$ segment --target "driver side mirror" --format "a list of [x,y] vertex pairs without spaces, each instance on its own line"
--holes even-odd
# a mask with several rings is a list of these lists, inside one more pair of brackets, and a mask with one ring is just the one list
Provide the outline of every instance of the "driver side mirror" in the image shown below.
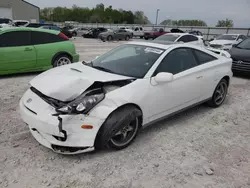
[[165,83],[173,81],[173,75],[174,74],[165,72],[161,72],[157,74],[154,78],[155,82],[159,84],[161,83]]

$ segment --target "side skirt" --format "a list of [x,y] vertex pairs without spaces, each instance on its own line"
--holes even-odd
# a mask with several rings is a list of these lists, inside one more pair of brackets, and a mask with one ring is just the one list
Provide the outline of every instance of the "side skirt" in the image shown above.
[[208,99],[203,100],[190,106],[186,107],[182,109],[167,115],[152,121],[142,126],[144,128],[145,128],[154,124],[161,121],[171,117],[184,111],[186,111],[186,110],[194,107],[204,103],[210,100],[212,98],[208,98]]

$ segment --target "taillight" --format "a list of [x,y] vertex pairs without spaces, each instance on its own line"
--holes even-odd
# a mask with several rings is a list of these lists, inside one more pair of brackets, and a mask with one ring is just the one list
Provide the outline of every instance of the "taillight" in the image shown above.
[[69,40],[69,38],[64,34],[60,32],[58,36],[66,40]]

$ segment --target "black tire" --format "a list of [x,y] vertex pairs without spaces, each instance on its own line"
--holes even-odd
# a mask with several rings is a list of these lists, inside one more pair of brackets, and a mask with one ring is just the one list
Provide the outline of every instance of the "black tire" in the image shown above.
[[[209,106],[216,108],[222,105],[226,97],[228,90],[228,83],[226,79],[222,79],[218,84],[216,87],[212,97],[207,103]],[[221,93],[223,92],[218,90],[223,90],[219,88],[223,87],[224,93]],[[219,100],[218,100],[220,95],[221,95],[221,99]],[[220,93],[222,94],[219,94]]]
[[[62,54],[58,55],[54,58],[52,63],[53,67],[56,67],[68,64],[71,64],[72,63],[72,59],[69,55],[65,54]],[[61,61],[63,58],[65,61],[65,64],[64,64],[59,65],[61,64],[57,61]],[[67,60],[69,62],[66,63]]]
[[73,32],[72,35],[74,37],[78,36],[77,35],[77,32]]
[[[100,129],[97,135],[95,143],[95,148],[99,149],[108,148],[112,148],[118,150],[125,148],[131,144],[134,140],[136,137],[141,126],[141,118],[142,114],[140,110],[132,106],[126,106],[121,108],[120,108],[113,112],[106,120]],[[123,143],[119,143],[118,140],[118,136],[124,137],[122,132],[120,136],[118,133],[123,131],[127,127],[132,126],[132,122],[137,122],[137,125],[133,126],[134,128],[129,134],[127,130],[126,129],[129,138],[127,138],[128,140]]]
[[143,39],[143,36],[140,36],[140,39]]
[[125,35],[125,39],[127,42],[130,38],[130,36],[128,34],[126,37]]
[[110,34],[107,38],[107,41],[112,41],[113,39],[113,38]]
[[146,40],[150,39],[148,37],[144,37],[145,41]]

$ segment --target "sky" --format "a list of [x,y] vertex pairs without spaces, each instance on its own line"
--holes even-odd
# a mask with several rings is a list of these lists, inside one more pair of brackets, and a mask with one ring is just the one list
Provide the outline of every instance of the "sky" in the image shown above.
[[74,4],[81,7],[88,7],[90,8],[95,7],[96,4],[102,3],[106,6],[112,5],[112,7],[117,9],[121,8],[125,10],[130,10],[134,11],[139,10],[143,11],[152,23],[155,23],[156,15],[156,10],[160,8],[158,20],[158,23],[166,19],[178,20],[181,19],[198,19],[203,20],[210,26],[214,26],[219,19],[224,19],[228,18],[234,20],[234,27],[250,27],[250,0],[153,0],[155,1],[149,0],[88,0],[26,0],[42,8],[47,7],[53,7],[60,6],[65,7],[70,7]]

